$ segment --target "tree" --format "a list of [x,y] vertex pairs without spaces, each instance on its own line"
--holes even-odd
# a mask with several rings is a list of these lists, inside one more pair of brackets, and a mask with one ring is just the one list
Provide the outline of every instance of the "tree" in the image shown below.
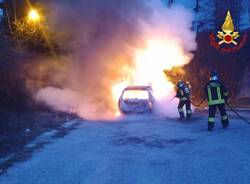
[[196,18],[193,23],[192,29],[195,30],[196,30],[197,34],[199,32],[200,28],[200,27],[202,23],[199,19],[198,16],[199,18],[200,7],[201,9],[200,4],[200,0],[196,0],[196,4],[194,9],[192,10],[195,12],[196,16]]
[[247,5],[248,9],[249,23],[250,21],[250,0],[248,0],[247,4],[248,3]]
[[12,30],[12,24],[17,18],[17,5],[16,0],[4,0],[4,1],[0,3],[0,7],[3,11],[3,24],[8,27],[11,32]]
[[242,26],[242,22],[245,11],[244,4],[245,6],[245,1],[243,0],[244,1],[240,0],[242,1],[234,0],[228,0],[227,6],[226,8],[231,11],[232,17],[233,15],[234,25],[237,30],[241,30]]
[[200,0],[196,0],[196,4],[194,10],[196,13],[199,13],[200,9]]
[[[221,80],[225,82],[229,89],[231,97],[237,97],[241,86],[239,82],[243,76],[242,75],[245,69],[248,64],[250,57],[248,50],[250,46],[248,41],[241,50],[233,53],[223,53],[214,48],[210,45],[210,41],[209,36],[212,32],[215,33],[221,29],[225,19],[228,10],[230,10],[234,22],[235,32],[245,28],[243,26],[244,21],[243,20],[246,16],[246,12],[247,8],[246,3],[249,3],[249,19],[250,17],[250,0],[204,0],[196,0],[194,11],[197,17],[194,28],[197,28],[198,31],[196,40],[198,45],[197,49],[194,53],[194,57],[191,63],[185,67],[185,75],[183,78],[190,81],[192,86],[194,90],[193,93],[195,97],[201,100],[204,94],[203,87],[208,80],[208,77],[211,70],[217,70],[220,74]],[[200,101],[196,99],[198,103]],[[248,34],[250,33],[248,30]]]
[[245,0],[241,1],[237,0],[219,0],[221,1],[215,0],[205,0],[200,2],[200,7],[201,5],[200,22],[202,22],[202,30],[213,31],[221,30],[221,27],[225,19],[227,10],[228,11],[229,9],[233,18],[235,29],[240,30],[241,30],[243,22],[245,6]]

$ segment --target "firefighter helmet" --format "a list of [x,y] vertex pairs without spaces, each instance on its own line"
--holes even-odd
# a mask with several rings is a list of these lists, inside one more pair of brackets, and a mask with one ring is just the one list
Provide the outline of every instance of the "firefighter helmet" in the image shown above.
[[184,86],[184,82],[181,80],[179,80],[177,84],[177,87],[183,87]]
[[210,75],[210,80],[218,80],[219,79],[217,71],[216,72],[215,70],[211,72]]

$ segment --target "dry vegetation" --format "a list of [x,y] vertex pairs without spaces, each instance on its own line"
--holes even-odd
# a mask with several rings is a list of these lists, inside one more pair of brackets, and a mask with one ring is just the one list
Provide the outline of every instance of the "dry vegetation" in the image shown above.
[[8,36],[2,34],[0,37],[0,155],[3,156],[20,151],[24,145],[45,131],[59,127],[69,119],[76,118],[73,116],[63,113],[56,112],[49,109],[41,104],[34,103],[32,96],[27,88],[27,83],[28,79],[34,81],[39,80],[36,78],[32,78],[32,67],[35,63],[37,57],[44,56],[44,50],[40,53],[31,49],[32,52],[25,47],[20,47],[20,45],[16,44],[16,40]]

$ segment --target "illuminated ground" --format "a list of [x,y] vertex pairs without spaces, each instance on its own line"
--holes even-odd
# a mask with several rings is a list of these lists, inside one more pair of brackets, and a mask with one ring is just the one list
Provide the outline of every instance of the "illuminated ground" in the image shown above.
[[222,184],[235,183],[248,184],[250,180],[250,127],[236,119],[231,119],[231,127],[227,130],[222,130],[219,123],[213,133],[206,132],[206,115],[198,115],[190,122],[181,122],[171,119],[165,120],[161,118],[149,117],[132,117],[121,122],[98,122],[82,122],[78,129],[74,130],[65,137],[53,140],[53,143],[47,145],[42,149],[35,152],[32,158],[24,162],[17,164],[0,177],[0,184],[61,184],[65,183],[70,184],[159,184],[189,184],[217,183]]

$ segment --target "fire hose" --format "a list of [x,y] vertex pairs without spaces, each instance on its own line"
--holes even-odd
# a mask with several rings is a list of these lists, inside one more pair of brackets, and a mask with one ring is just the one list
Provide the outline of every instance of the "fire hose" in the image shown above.
[[230,110],[235,113],[238,117],[246,123],[250,125],[250,122],[245,118],[238,113],[228,102],[226,103]]
[[[226,104],[231,111],[235,113],[236,117],[237,115],[238,117],[239,118],[246,123],[250,125],[250,122],[236,111],[227,101]],[[196,107],[200,107],[201,105],[206,99],[205,98],[198,104],[194,104],[196,103],[191,102],[193,106],[194,105]]]
[[[191,104],[196,107],[200,107],[201,105],[206,99],[204,98],[198,105],[194,103],[191,101]],[[176,97],[175,95],[171,100],[175,99]]]
[[191,101],[191,104],[196,107],[200,107],[201,105],[206,99],[204,98],[198,105],[194,103]]

